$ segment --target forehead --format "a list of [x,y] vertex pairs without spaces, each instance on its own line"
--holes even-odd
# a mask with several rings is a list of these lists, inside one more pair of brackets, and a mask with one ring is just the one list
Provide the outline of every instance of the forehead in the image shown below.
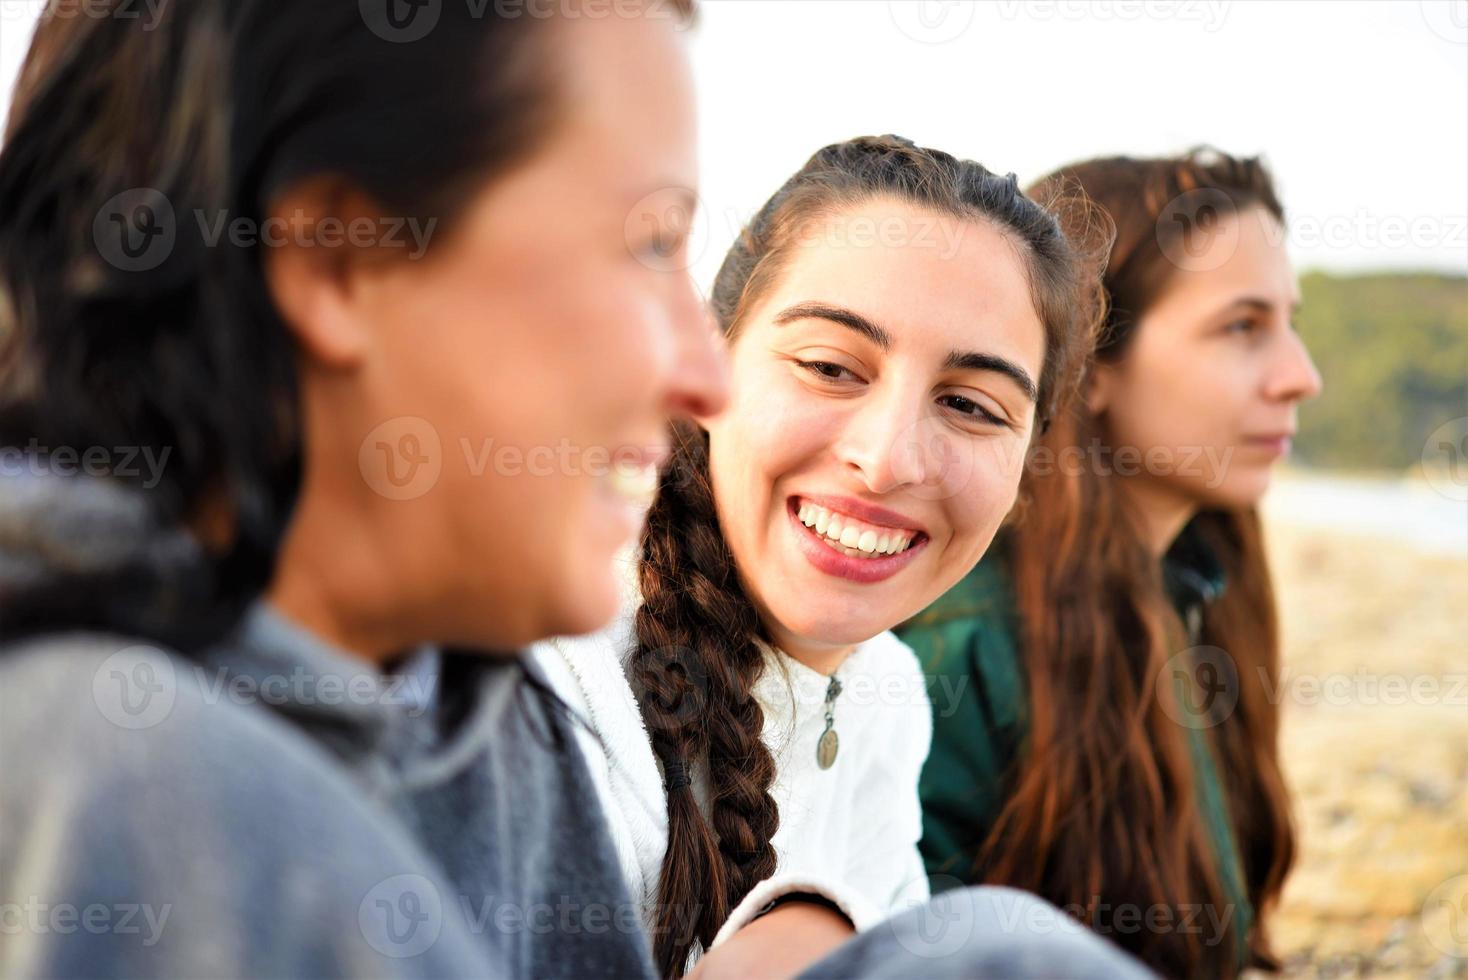
[[1199,315],[1206,315],[1245,297],[1264,299],[1288,311],[1299,299],[1298,284],[1288,254],[1284,226],[1263,206],[1252,206],[1226,218],[1190,259],[1186,267],[1175,267],[1153,305],[1154,310],[1165,307],[1174,311],[1194,307]]
[[795,247],[768,301],[761,304],[769,313],[799,302],[818,300],[849,308],[882,326],[894,337],[894,352],[941,359],[951,350],[980,350],[1013,359],[1038,377],[1044,350],[1044,330],[1033,304],[1023,248],[988,221],[965,220],[884,197],[815,220],[799,231]]
[[691,71],[673,7],[668,4],[628,5],[635,15],[554,19],[550,46],[559,99],[558,133],[563,150],[577,157],[584,178],[618,180],[650,173],[669,186],[696,187],[696,118]]

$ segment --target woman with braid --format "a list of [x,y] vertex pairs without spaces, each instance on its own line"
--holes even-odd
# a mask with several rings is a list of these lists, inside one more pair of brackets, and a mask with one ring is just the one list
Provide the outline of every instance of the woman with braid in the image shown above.
[[974,566],[1014,502],[1026,449],[1071,392],[1101,315],[1092,209],[1039,206],[1020,191],[1014,178],[889,135],[823,148],[774,195],[737,239],[716,279],[711,302],[733,367],[728,410],[679,425],[637,557],[629,559],[623,616],[599,635],[542,644],[537,654],[568,700],[586,713],[592,732],[582,739],[635,900],[641,903],[660,971],[676,978],[698,961],[700,973],[792,973],[845,939],[929,895],[917,843],[922,829],[916,787],[931,735],[929,698],[915,657],[889,630],[945,592]]

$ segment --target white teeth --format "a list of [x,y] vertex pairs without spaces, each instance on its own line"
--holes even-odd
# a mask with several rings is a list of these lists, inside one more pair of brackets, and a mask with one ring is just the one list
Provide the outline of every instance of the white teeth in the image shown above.
[[639,507],[649,507],[657,493],[659,474],[657,467],[652,465],[636,467],[623,463],[613,467],[608,477],[608,485],[615,495]]
[[798,520],[821,536],[835,549],[851,556],[870,557],[903,552],[910,544],[913,536],[911,532],[899,531],[866,524],[848,516],[834,513],[814,504],[801,501],[797,512]]

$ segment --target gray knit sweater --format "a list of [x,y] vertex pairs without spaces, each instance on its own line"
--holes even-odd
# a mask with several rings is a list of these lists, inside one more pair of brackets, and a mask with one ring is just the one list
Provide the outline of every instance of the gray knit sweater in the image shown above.
[[[647,940],[628,896],[567,719],[514,658],[421,651],[388,676],[257,604],[229,639],[189,659],[133,638],[93,632],[47,633],[0,644],[0,976],[294,977],[647,976],[653,973]],[[16,521],[17,493],[9,493],[9,537],[0,533],[13,583],[34,580],[66,543],[37,534],[38,522]],[[69,504],[40,494],[55,528],[78,526],[55,518]]]

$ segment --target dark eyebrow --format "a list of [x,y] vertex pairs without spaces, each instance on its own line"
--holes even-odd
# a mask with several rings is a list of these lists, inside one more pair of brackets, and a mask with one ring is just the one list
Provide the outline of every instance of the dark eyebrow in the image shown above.
[[[1271,300],[1259,297],[1242,297],[1234,301],[1223,309],[1228,310],[1241,306],[1247,307],[1258,312],[1267,313],[1276,306]],[[1297,299],[1290,304],[1289,311],[1292,315],[1297,313],[1302,305]]]
[[863,335],[885,353],[891,351],[892,343],[891,335],[881,327],[855,312],[842,308],[819,303],[801,303],[786,309],[776,316],[774,323],[781,325],[797,320],[811,318],[827,320],[846,327]]
[[1008,359],[987,353],[951,351],[943,364],[945,370],[974,370],[998,373],[1013,379],[1031,402],[1038,402],[1038,391],[1036,385],[1027,372]]
[[[778,325],[805,318],[824,319],[844,326],[867,337],[885,353],[892,349],[892,337],[886,330],[864,317],[850,310],[821,303],[801,303],[786,309],[776,316],[774,322]],[[1038,402],[1038,390],[1036,384],[1026,371],[1011,361],[997,355],[968,351],[951,351],[944,360],[943,370],[975,370],[1001,374],[1013,380],[1031,402]]]

